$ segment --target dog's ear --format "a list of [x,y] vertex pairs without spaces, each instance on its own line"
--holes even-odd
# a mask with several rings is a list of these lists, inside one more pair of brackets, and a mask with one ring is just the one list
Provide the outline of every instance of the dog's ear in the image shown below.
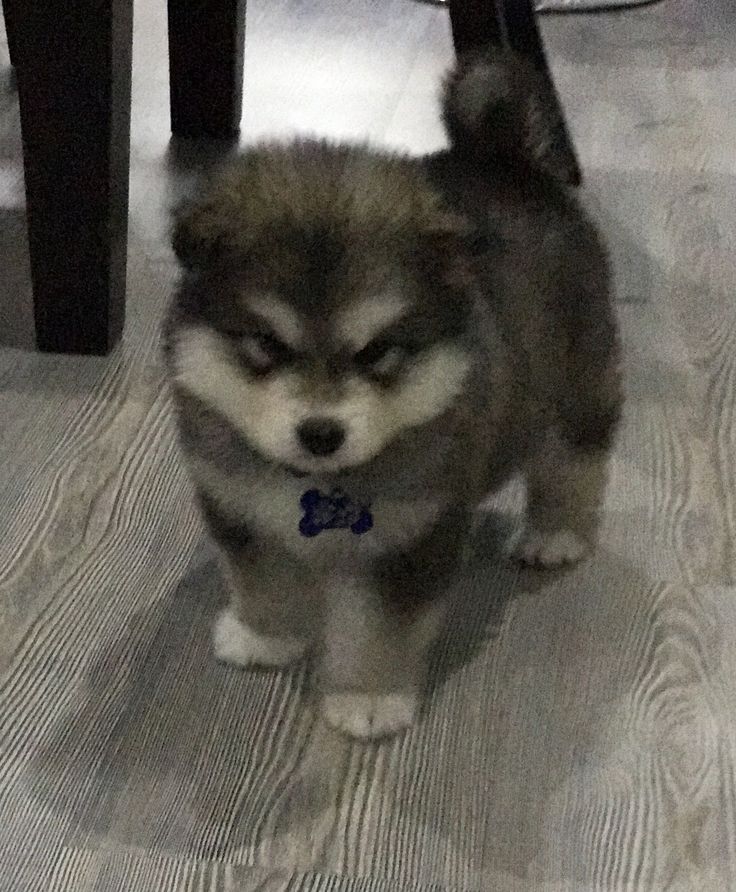
[[249,199],[249,174],[252,163],[250,156],[241,156],[215,168],[197,186],[193,198],[184,201],[173,214],[172,246],[177,257],[185,268],[195,270],[214,266],[233,260],[235,256],[247,254],[257,228],[254,222],[252,203]]
[[449,256],[465,262],[475,260],[499,249],[500,245],[500,237],[489,229],[487,225],[474,222],[462,215],[449,213],[444,215],[440,223],[431,230],[430,240],[436,250],[442,250],[445,256]]
[[211,199],[190,200],[181,205],[174,213],[172,240],[172,246],[177,258],[186,269],[194,270],[214,266],[226,253],[227,213],[220,203]]
[[472,274],[473,261],[478,252],[473,248],[479,237],[477,229],[465,216],[447,211],[437,215],[425,229],[422,235],[421,245],[418,252],[422,259],[422,265],[430,280],[443,282],[454,287],[464,287]]
[[429,240],[438,246],[443,245],[451,249],[461,247],[470,236],[474,229],[470,221],[462,215],[442,207],[439,211],[431,217],[426,226],[425,233]]
[[471,230],[468,222],[461,216],[443,210],[424,222],[424,226],[420,230],[416,249],[423,260],[424,267],[433,269],[437,275],[443,268],[447,269],[455,263],[465,252],[465,244]]

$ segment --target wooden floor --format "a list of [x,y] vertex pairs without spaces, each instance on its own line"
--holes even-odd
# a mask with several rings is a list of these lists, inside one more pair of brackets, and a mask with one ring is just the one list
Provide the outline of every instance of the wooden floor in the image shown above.
[[[109,360],[55,358],[22,351],[31,331],[17,109],[7,73],[0,89],[0,769],[0,889],[4,892],[227,890],[382,892],[389,890],[736,890],[736,7],[731,0],[671,0],[620,15],[545,18],[544,34],[587,177],[586,197],[612,242],[626,351],[628,407],[616,458],[601,549],[591,561],[564,576],[521,574],[497,555],[499,541],[518,521],[519,493],[510,488],[480,526],[475,557],[461,582],[463,610],[437,653],[433,692],[421,724],[408,737],[382,746],[350,745],[331,735],[313,716],[307,674],[243,673],[214,664],[207,635],[222,592],[178,462],[157,352],[157,328],[176,273],[166,241],[167,207],[186,188],[204,153],[168,148],[164,4],[138,0],[135,56],[129,326],[125,345]],[[249,11],[244,138],[297,130],[364,138],[419,151],[441,144],[435,99],[437,78],[452,56],[446,9],[398,0],[252,0]]]

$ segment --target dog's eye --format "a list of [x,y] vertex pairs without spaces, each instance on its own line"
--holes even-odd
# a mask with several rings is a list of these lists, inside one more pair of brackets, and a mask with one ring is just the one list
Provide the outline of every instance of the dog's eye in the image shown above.
[[369,344],[355,356],[355,362],[360,369],[380,378],[389,378],[399,372],[407,360],[416,350],[409,345],[385,340],[376,340]]
[[257,333],[241,336],[239,344],[241,352],[248,363],[258,371],[266,371],[272,367],[285,364],[293,358],[293,351],[285,344],[269,333]]

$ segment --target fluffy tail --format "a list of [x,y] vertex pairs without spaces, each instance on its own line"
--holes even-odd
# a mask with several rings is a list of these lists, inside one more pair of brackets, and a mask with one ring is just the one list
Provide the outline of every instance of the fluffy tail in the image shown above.
[[568,142],[565,127],[556,98],[544,78],[524,59],[510,52],[499,50],[475,54],[460,61],[445,81],[442,107],[443,119],[453,150],[482,170],[499,162],[517,169],[532,168],[567,184],[578,185],[580,178],[577,162]]

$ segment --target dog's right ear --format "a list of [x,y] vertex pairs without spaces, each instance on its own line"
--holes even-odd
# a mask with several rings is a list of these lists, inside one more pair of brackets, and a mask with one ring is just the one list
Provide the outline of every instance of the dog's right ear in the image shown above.
[[172,239],[172,246],[177,259],[186,269],[194,270],[216,265],[226,252],[225,235],[227,228],[224,220],[222,207],[210,199],[188,200],[175,211],[174,216]]
[[173,215],[172,246],[179,261],[187,269],[196,270],[220,265],[248,257],[255,243],[262,234],[264,215],[258,213],[259,205],[253,198],[254,167],[258,156],[251,152],[214,169],[198,186],[194,197],[180,205]]

